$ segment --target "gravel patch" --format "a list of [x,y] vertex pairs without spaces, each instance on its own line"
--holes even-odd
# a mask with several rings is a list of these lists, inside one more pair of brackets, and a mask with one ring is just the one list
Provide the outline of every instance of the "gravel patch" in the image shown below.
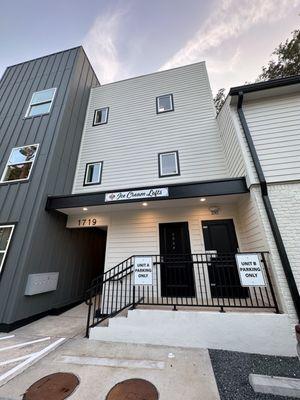
[[293,400],[297,400],[296,398],[270,395],[266,394],[259,394],[254,392],[249,382],[249,373],[296,378],[300,378],[300,363],[297,357],[283,357],[243,353],[219,350],[209,350],[209,352],[215,376],[221,399],[222,400],[281,400],[286,399]]

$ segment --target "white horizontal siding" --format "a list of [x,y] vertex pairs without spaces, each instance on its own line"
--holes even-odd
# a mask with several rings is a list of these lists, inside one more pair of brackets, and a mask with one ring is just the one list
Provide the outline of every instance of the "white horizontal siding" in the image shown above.
[[[167,209],[156,209],[129,211],[128,212],[120,211],[111,214],[111,221],[108,229],[105,270],[110,269],[127,258],[133,255],[159,254],[159,223],[178,222],[188,222],[192,253],[203,253],[205,250],[201,221],[206,220],[216,219],[216,217],[211,215],[208,207],[171,207]],[[233,205],[225,205],[220,208],[220,215],[217,217],[221,219],[229,218],[238,219],[237,208]]]
[[252,192],[246,196],[239,202],[238,207],[238,216],[237,223],[239,232],[240,242],[240,250],[246,252],[267,251],[268,249],[266,242],[266,237],[264,233],[259,213],[258,207],[255,201],[255,197]]
[[227,165],[230,176],[235,177],[245,176],[245,167],[241,149],[240,146],[237,135],[237,132],[234,124],[232,112],[230,104],[230,97],[228,97],[219,114],[218,115],[217,120],[219,125],[221,138],[226,158]]
[[[204,62],[188,66],[113,83],[92,89],[86,119],[73,189],[73,193],[78,193],[107,190],[193,181],[201,181],[229,177],[220,138],[207,75]],[[178,150],[181,176],[158,178],[158,153]],[[103,161],[102,185],[88,187],[83,185],[86,162]],[[156,115],[156,96],[173,93],[175,111]],[[109,106],[109,119],[106,125],[92,127],[94,109]]]
[[268,182],[299,180],[300,178],[300,94],[293,94],[277,96],[272,98],[266,98],[249,102],[245,102],[243,107],[248,125],[267,181]]

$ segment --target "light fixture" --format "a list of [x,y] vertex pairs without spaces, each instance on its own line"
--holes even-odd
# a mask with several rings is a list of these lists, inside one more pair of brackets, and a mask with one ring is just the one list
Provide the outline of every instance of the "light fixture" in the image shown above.
[[147,202],[143,202],[142,205],[146,207],[147,205],[148,207],[148,203]]
[[83,207],[83,211],[88,211],[88,208],[87,207]]
[[206,200],[206,198],[200,198],[201,203],[202,202],[205,202]]

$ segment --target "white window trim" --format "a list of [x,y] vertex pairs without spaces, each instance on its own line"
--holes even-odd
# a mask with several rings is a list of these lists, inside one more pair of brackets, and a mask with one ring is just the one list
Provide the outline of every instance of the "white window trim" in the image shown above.
[[[167,112],[174,111],[174,105],[173,98],[173,94],[164,94],[166,95],[162,95],[158,96],[156,100],[157,100],[157,112],[158,114]],[[160,99],[164,97],[169,97],[170,99],[171,108],[167,110],[164,110],[160,111],[159,109],[160,105],[159,102],[160,104]]]
[[[99,107],[101,108],[97,108],[94,113],[93,126],[95,126],[107,124],[108,120],[109,111],[109,107]],[[98,122],[97,124],[96,120],[96,116],[98,111],[102,111],[100,110],[107,110],[106,113],[106,117],[104,122]]]
[[0,225],[0,228],[12,228],[7,244],[6,249],[4,251],[0,250],[0,254],[4,254],[3,258],[0,264],[0,277],[4,264],[7,254],[10,244],[11,240],[15,227],[15,225]]
[[[101,183],[102,174],[103,166],[103,161],[100,161],[96,162],[91,162],[86,164],[85,174],[84,181],[84,186],[96,185],[100,185]],[[99,165],[100,163],[101,167],[99,170],[99,172],[97,182],[87,182],[88,172],[89,166],[94,165]]]
[[[51,111],[54,100],[56,94],[57,88],[47,88],[49,89],[45,89],[33,92],[32,96],[24,118],[32,118],[40,116],[49,114]],[[50,89],[54,89],[54,92],[52,96],[51,100],[44,101],[36,103],[33,103],[33,98],[36,93],[42,92],[48,90],[52,90]],[[48,112],[39,114],[32,116],[29,115],[29,113],[32,105],[33,106],[39,105],[43,104],[48,103],[50,102],[50,108]]]
[[[167,152],[159,153],[159,177],[167,177],[176,176],[180,175],[179,160],[179,158],[178,151],[169,151]],[[173,154],[175,155],[176,165],[176,172],[171,174],[167,173],[163,173],[162,168],[162,157],[165,155],[171,155],[169,154]]]
[[[12,148],[7,162],[2,175],[0,183],[3,184],[7,184],[15,182],[19,182],[28,181],[31,175],[33,169],[34,163],[36,159],[39,147],[39,144],[29,144],[31,145],[26,145]],[[25,161],[21,163],[9,164],[8,163],[13,151],[19,149],[26,147],[30,147],[31,146],[36,146],[36,151],[34,159],[29,161]],[[11,180],[4,180],[8,167],[14,165],[26,164],[27,163],[32,163],[32,167],[31,167],[27,178]]]

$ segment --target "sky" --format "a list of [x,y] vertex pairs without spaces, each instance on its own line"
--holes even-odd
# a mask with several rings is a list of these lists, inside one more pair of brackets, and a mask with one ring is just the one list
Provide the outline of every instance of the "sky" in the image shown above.
[[254,81],[261,71],[261,67],[267,64],[275,47],[290,36],[292,31],[300,27],[300,0],[50,0],[29,0],[17,2],[0,0],[0,77],[7,66],[79,45],[83,45],[101,83],[106,83],[205,60],[213,93],[224,86],[227,90],[231,87]]

